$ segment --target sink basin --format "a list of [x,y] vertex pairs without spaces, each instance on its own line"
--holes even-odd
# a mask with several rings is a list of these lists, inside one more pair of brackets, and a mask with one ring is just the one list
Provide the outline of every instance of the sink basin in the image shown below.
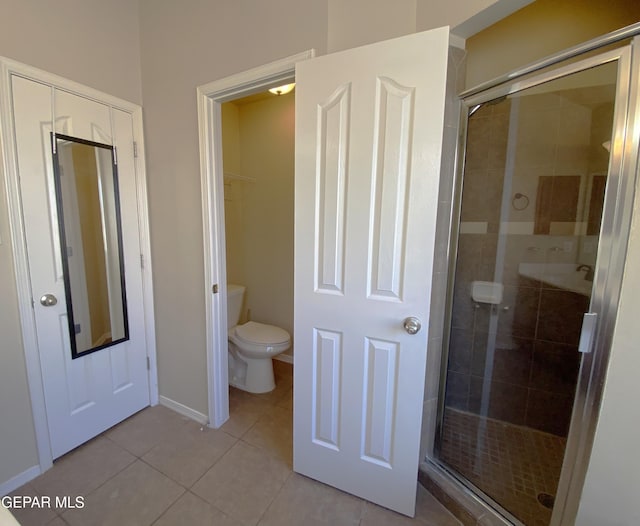
[[578,293],[590,297],[592,291],[593,283],[585,279],[585,271],[577,271],[578,263],[520,263],[518,269],[519,275],[551,285],[558,288]]

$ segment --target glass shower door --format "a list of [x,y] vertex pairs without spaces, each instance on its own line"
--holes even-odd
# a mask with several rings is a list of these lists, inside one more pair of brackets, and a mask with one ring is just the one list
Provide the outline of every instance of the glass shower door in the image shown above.
[[550,521],[567,442],[582,356],[578,350],[584,313],[589,312],[597,261],[601,222],[608,178],[619,63],[613,61],[562,76],[549,76],[525,89],[500,95],[469,109],[455,269],[452,273],[446,388],[440,403],[439,433],[436,439],[436,458],[509,514],[527,525],[547,525]]

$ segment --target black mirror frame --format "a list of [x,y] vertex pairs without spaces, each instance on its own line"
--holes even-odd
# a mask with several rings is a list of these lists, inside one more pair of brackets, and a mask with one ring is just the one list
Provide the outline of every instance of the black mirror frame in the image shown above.
[[[113,146],[66,135],[51,132],[51,141],[53,162],[56,204],[60,242],[60,253],[63,269],[66,305],[72,360],[129,340],[129,334],[128,313],[126,295],[126,287],[120,203],[120,197],[117,166]],[[57,139],[98,148],[110,151],[113,177],[114,199],[117,230],[117,239],[119,255],[119,266],[121,286],[124,333],[123,337],[83,351],[78,352],[75,331],[68,256],[64,249],[67,245],[65,230],[63,204],[61,184],[61,176]]]

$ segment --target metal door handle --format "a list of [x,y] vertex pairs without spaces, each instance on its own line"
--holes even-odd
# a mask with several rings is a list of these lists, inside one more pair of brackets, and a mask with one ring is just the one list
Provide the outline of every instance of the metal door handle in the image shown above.
[[46,307],[53,306],[57,304],[57,298],[52,294],[44,294],[40,299],[41,306],[42,305]]
[[578,351],[581,353],[591,353],[594,341],[598,317],[598,313],[585,313],[583,317],[583,322]]
[[408,334],[413,335],[419,332],[421,328],[421,324],[419,319],[415,317],[409,317],[404,320],[403,325],[404,328]]

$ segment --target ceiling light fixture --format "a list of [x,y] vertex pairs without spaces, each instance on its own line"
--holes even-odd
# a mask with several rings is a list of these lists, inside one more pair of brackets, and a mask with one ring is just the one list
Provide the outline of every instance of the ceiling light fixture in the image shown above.
[[290,92],[294,89],[296,83],[292,83],[269,89],[269,92],[278,96],[286,94]]

